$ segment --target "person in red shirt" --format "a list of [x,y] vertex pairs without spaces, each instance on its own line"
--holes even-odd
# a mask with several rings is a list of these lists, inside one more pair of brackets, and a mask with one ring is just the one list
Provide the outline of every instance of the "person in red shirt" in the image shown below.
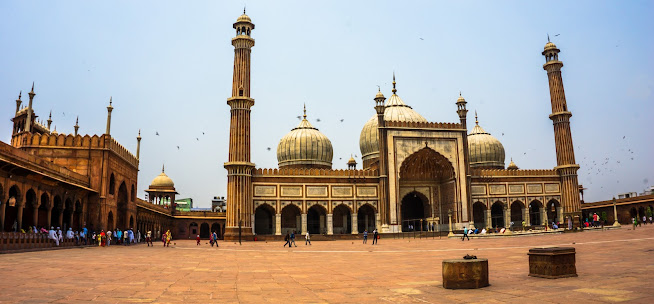
[[201,239],[200,240],[200,235],[197,235],[196,239],[197,243],[196,246],[199,245],[200,245]]

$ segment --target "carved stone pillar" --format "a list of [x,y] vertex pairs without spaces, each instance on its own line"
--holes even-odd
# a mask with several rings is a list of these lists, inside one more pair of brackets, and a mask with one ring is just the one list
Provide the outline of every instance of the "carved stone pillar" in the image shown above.
[[275,235],[281,235],[282,233],[281,216],[281,214],[277,213],[279,214],[275,214]]
[[307,231],[307,215],[306,213],[302,213],[301,216],[301,230],[303,235],[305,235]]
[[327,234],[329,235],[333,235],[333,214],[329,213],[331,214],[327,214]]
[[351,216],[351,234],[358,234],[358,223],[357,214],[354,214],[354,212]]
[[523,216],[525,223],[526,226],[531,226],[530,219],[530,214],[528,206],[527,208],[523,208],[524,216]]

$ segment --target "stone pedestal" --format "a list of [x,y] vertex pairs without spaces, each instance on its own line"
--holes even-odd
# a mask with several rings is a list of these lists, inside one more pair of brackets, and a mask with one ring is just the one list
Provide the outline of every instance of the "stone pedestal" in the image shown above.
[[448,260],[444,260],[442,263],[443,287],[447,289],[474,289],[489,286],[488,261],[487,259],[474,259],[470,260],[460,259],[452,259]]
[[573,277],[577,276],[576,271],[575,248],[571,247],[552,247],[550,248],[533,248],[529,250],[529,276],[553,279],[560,278]]

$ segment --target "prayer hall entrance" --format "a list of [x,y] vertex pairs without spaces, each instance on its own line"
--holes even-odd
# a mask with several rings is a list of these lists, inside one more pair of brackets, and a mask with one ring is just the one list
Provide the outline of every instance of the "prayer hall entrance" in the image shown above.
[[403,232],[428,230],[428,220],[440,218],[440,224],[445,224],[443,214],[454,207],[456,189],[454,168],[448,159],[425,144],[425,146],[407,157],[400,166],[399,182],[402,195],[399,202],[397,218]]
[[259,235],[271,235],[274,233],[275,211],[270,205],[266,204],[262,204],[256,208],[255,213],[255,233]]
[[[308,209],[307,214],[307,229],[310,234],[321,234],[326,233],[326,210],[322,206],[318,205],[314,205]],[[295,231],[298,233],[301,231]]]

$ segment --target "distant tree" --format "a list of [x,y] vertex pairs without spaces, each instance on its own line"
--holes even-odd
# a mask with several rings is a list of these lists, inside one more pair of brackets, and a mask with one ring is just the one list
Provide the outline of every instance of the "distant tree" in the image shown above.
[[607,213],[608,212],[603,211],[605,212],[602,212],[600,216],[602,221],[607,221],[608,218]]
[[652,209],[649,207],[647,207],[646,212],[646,213],[648,217],[652,217],[653,213]]

